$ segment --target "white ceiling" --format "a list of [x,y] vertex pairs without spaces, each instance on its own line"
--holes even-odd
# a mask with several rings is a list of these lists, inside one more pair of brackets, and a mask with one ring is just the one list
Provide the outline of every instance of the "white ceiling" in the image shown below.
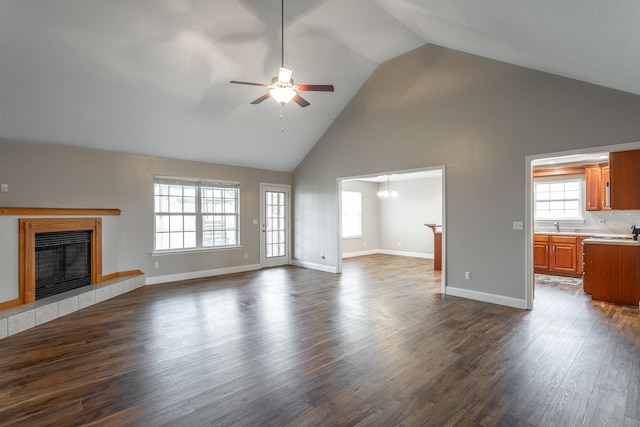
[[265,93],[261,87],[230,85],[230,79],[269,83],[280,64],[280,0],[0,0],[0,137],[49,142],[177,158],[289,171],[294,169],[379,64],[428,42],[633,93],[640,94],[640,2],[633,0],[285,0],[285,65],[293,69],[296,83],[335,84],[335,93],[306,92],[302,95],[312,104],[304,110],[293,103],[284,108],[284,121],[279,120],[280,108],[272,99],[255,106],[248,103]]

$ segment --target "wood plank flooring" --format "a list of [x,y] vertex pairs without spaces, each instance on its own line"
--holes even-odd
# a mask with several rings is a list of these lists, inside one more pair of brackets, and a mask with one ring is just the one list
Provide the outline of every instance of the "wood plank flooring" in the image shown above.
[[0,341],[0,426],[100,425],[105,426],[349,426],[489,426],[496,425],[549,426],[591,425],[640,426],[640,314],[636,308],[593,302],[577,286],[538,285],[534,311],[524,311],[440,294],[440,272],[434,272],[430,260],[377,255],[346,259],[342,276],[290,267],[144,287]]

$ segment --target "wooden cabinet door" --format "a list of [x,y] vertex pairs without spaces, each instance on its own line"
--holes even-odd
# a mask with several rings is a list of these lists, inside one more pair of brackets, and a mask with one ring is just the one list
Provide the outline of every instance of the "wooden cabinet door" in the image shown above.
[[551,243],[551,269],[558,272],[577,273],[577,254],[576,243]]
[[630,150],[632,151],[612,152],[609,154],[610,180],[610,203],[611,209],[625,210],[629,209],[640,210],[640,150]]
[[585,168],[586,188],[586,210],[589,211],[601,210],[601,168],[598,166],[589,166]]
[[549,270],[549,259],[548,252],[549,244],[546,242],[534,242],[534,271],[541,270]]

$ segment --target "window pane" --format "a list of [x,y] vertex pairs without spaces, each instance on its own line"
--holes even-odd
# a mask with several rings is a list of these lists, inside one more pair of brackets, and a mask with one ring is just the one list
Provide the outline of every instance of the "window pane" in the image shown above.
[[196,198],[194,197],[185,197],[183,200],[183,204],[184,212],[187,213],[195,213],[196,211]]
[[157,216],[156,217],[156,232],[165,232],[169,231],[169,217],[164,215],[159,215]]
[[170,230],[173,232],[182,231],[183,229],[183,217],[181,216],[174,215],[170,217]]
[[196,216],[190,216],[192,215],[188,216],[184,216],[184,231],[191,231],[195,232],[196,230]]
[[170,232],[170,248],[173,249],[178,249],[183,248],[183,235],[180,231],[180,233],[175,232],[177,233],[172,232],[171,234]]
[[195,248],[196,246],[196,232],[194,231],[192,232],[188,232],[184,233],[184,248]]
[[170,248],[169,245],[169,234],[167,233],[159,233],[157,234],[156,235],[156,249],[161,250],[165,250]]

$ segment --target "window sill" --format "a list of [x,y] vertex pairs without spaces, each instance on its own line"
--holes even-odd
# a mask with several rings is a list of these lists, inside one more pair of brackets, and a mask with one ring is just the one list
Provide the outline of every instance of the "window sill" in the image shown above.
[[229,250],[235,250],[243,248],[241,245],[234,245],[236,246],[231,246],[204,248],[185,249],[181,249],[161,251],[153,251],[149,254],[153,257],[158,256],[173,255],[194,253],[211,252],[215,252]]
[[342,240],[348,240],[357,239],[361,239],[365,237],[361,235],[357,236],[354,236],[342,237]]

